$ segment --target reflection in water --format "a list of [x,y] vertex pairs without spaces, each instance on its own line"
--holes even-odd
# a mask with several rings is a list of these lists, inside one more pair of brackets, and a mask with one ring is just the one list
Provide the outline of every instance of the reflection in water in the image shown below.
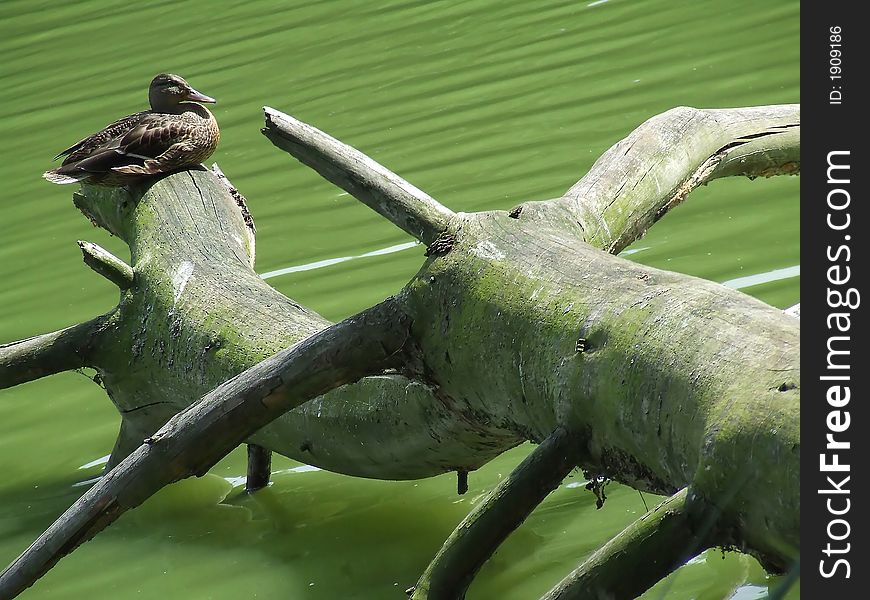
[[796,265],[787,268],[777,269],[762,273],[733,279],[723,282],[723,285],[735,289],[740,289],[771,282],[800,276],[800,265]]
[[[312,270],[326,267],[357,259],[394,253],[421,245],[417,241],[396,245],[354,256],[347,256],[321,260],[301,265],[293,266],[264,273],[260,277],[267,279],[287,274]],[[724,281],[722,285],[734,289],[740,289],[800,276],[800,265],[794,266],[741,277]],[[650,249],[650,245],[645,247],[631,248],[620,253],[620,256],[629,256]]]
[[381,256],[412,248],[420,245],[420,241],[415,241],[395,245],[354,256],[346,256],[321,260],[306,264],[288,267],[271,271],[261,274],[262,279],[268,279],[282,275],[298,272],[302,272],[325,267],[357,259],[377,256]]
[[762,600],[768,597],[768,591],[766,585],[765,587],[754,585],[745,585],[738,588],[729,600]]
[[103,465],[107,463],[111,455],[106,455],[101,457],[84,464],[78,467],[78,469],[86,469],[101,465]]

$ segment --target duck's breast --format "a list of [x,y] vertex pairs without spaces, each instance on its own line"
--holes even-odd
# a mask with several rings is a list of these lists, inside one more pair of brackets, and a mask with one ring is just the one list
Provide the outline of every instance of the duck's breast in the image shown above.
[[192,126],[189,135],[189,142],[193,149],[189,158],[191,163],[200,163],[207,159],[216,149],[220,139],[220,131],[216,120],[210,111],[202,105],[196,105],[196,109],[184,112],[183,118]]

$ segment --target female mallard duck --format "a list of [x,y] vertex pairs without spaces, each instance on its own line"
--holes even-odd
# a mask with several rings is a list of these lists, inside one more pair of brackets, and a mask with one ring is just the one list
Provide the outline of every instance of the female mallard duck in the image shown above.
[[150,109],[121,118],[98,132],[78,142],[55,157],[66,156],[61,166],[44,173],[43,177],[49,181],[60,184],[80,182],[107,185],[122,185],[134,182],[142,177],[175,171],[199,164],[210,156],[218,145],[220,134],[217,123],[210,111],[196,102],[214,103],[215,100],[193,89],[182,77],[171,74],[159,74],[151,81],[149,92]]

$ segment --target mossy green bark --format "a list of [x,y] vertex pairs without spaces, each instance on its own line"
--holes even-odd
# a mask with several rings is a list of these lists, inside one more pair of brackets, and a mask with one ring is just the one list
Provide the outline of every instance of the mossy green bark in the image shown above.
[[[720,524],[734,544],[763,558],[767,564],[783,568],[799,547],[799,324],[796,319],[744,294],[704,280],[639,265],[601,251],[537,220],[523,221],[498,213],[466,215],[456,227],[456,245],[448,255],[432,259],[406,288],[410,314],[426,316],[414,321],[414,332],[424,356],[428,377],[437,382],[441,393],[458,400],[466,413],[539,442],[559,425],[585,437],[585,453],[579,462],[585,469],[652,492],[670,494],[689,485],[724,514]],[[480,370],[479,364],[499,366]]]
[[[756,555],[770,570],[784,570],[799,549],[799,321],[777,309],[715,283],[634,264],[612,254],[683,199],[688,190],[716,176],[791,173],[799,170],[799,110],[795,107],[764,107],[726,111],[674,110],[648,122],[613,148],[562,200],[525,204],[511,212],[453,214],[378,165],[373,167],[313,128],[304,128],[305,144],[279,142],[299,135],[270,130],[270,139],[300,154],[336,182],[358,192],[374,209],[430,242],[429,257],[414,278],[376,312],[388,330],[389,315],[408,323],[401,340],[392,339],[403,360],[383,363],[384,345],[371,347],[372,366],[335,362],[335,381],[327,382],[320,370],[339,346],[328,321],[270,288],[253,270],[254,231],[242,199],[206,169],[185,171],[134,189],[84,188],[75,203],[94,222],[130,245],[132,274],[119,264],[120,303],[110,314],[60,332],[0,346],[0,387],[84,365],[95,367],[123,419],[106,477],[60,520],[0,578],[0,591],[23,589],[64,553],[168,482],[204,471],[237,443],[247,442],[338,472],[385,479],[421,478],[452,470],[469,472],[523,440],[541,441],[553,431],[564,431],[576,449],[577,464],[593,475],[612,478],[644,490],[670,494],[689,487],[695,508],[716,518],[705,543],[730,546]],[[280,391],[281,403],[273,405],[271,381],[256,379],[273,367],[276,355],[314,361],[318,375],[313,382],[287,364],[303,388]],[[212,448],[202,450],[198,422],[210,412],[221,419]],[[161,434],[173,449],[167,474],[154,467],[164,446],[143,443],[168,421]],[[241,414],[237,428],[221,414],[221,390],[237,390],[225,414]],[[373,332],[348,319],[333,331]],[[331,354],[305,354],[324,340]],[[689,134],[686,149],[661,157]],[[146,464],[150,478],[131,482]],[[293,406],[310,401],[279,416],[275,406]]]
[[[130,190],[90,187],[77,197],[77,205],[99,225],[113,232],[130,245],[134,285],[121,293],[121,300],[88,363],[99,371],[108,394],[125,420],[123,435],[133,440],[120,446],[130,451],[182,409],[237,373],[329,326],[330,322],[273,289],[255,273],[251,265],[251,231],[241,208],[212,172],[193,170],[168,177],[147,188]],[[346,474],[393,479],[421,478],[456,469],[472,470],[523,440],[515,433],[456,419],[449,408],[437,401],[429,387],[396,374],[383,374],[334,391],[284,415],[258,432],[250,441],[290,457]],[[114,465],[126,455],[121,451],[109,464]]]

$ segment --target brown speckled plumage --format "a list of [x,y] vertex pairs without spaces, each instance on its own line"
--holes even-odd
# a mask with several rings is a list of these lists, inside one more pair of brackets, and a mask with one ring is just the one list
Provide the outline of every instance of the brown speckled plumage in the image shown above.
[[162,74],[155,77],[149,89],[151,109],[123,117],[61,152],[56,158],[66,157],[60,167],[48,171],[43,175],[47,180],[60,184],[80,182],[107,185],[125,185],[146,177],[179,170],[199,164],[210,156],[217,147],[220,137],[218,125],[210,111],[197,102],[214,102],[214,100],[196,91],[181,76]]

